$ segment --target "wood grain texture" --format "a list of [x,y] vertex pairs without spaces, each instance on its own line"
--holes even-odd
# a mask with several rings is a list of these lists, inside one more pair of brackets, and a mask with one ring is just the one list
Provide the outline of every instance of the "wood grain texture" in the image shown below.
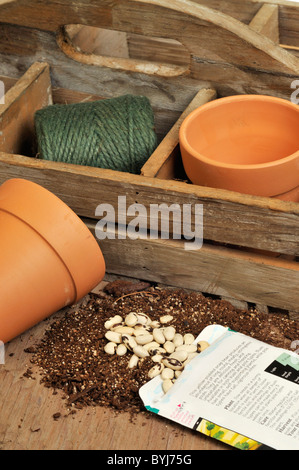
[[14,155],[10,155],[0,152],[0,183],[12,177],[23,177],[40,184],[54,193],[70,206],[79,216],[96,219],[95,212],[98,205],[102,203],[112,204],[115,209],[117,217],[119,195],[126,196],[127,206],[136,203],[142,204],[148,209],[151,204],[197,204],[203,204],[204,210],[204,238],[218,242],[289,254],[298,256],[299,252],[298,228],[299,224],[299,209],[298,204],[281,201],[275,199],[254,197],[228,191],[205,188],[176,181],[163,180],[107,170],[76,165],[51,162]]
[[[150,238],[133,240],[129,238],[121,239],[116,235],[115,239],[107,238],[99,243],[106,261],[107,272],[124,276],[129,275],[137,278],[221,296],[298,312],[299,300],[298,284],[299,280],[299,263],[258,254],[205,244],[201,249],[194,251],[186,250],[183,240],[155,240]],[[96,234],[96,227],[94,222],[85,221],[92,233]]]
[[261,34],[267,37],[276,43],[279,43],[279,9],[278,5],[268,4],[264,4],[250,22],[249,27]]
[[215,90],[211,89],[201,89],[196,95],[184,112],[181,115],[167,135],[156,149],[148,160],[141,169],[141,176],[158,177],[164,179],[171,179],[174,177],[176,170],[176,160],[172,156],[179,143],[179,129],[185,117],[198,107],[216,98],[217,94]]
[[35,133],[34,126],[34,115],[36,111],[52,103],[51,82],[50,83],[49,65],[42,63],[35,63],[28,70],[21,79],[10,88],[5,95],[5,104],[0,105],[0,126],[1,130],[0,137],[0,149],[5,152],[14,153],[30,153],[34,138]]
[[[213,10],[197,2],[176,0],[170,4],[164,0],[147,0],[117,1],[112,4],[107,0],[95,3],[86,0],[75,7],[72,3],[67,1],[49,2],[43,9],[42,19],[37,13],[37,0],[32,0],[25,3],[8,5],[1,10],[3,36],[11,39],[1,41],[0,52],[2,75],[15,76],[28,67],[32,60],[38,60],[42,57],[52,65],[52,85],[98,95],[98,87],[102,87],[103,97],[114,96],[121,93],[140,90],[152,100],[152,104],[162,109],[183,111],[199,89],[204,86],[217,88],[219,96],[249,91],[272,94],[289,98],[290,82],[297,77],[299,66],[298,57],[274,44],[271,40],[254,31],[248,26],[220,11]],[[80,23],[152,37],[162,37],[179,41],[190,54],[189,72],[182,76],[164,79],[158,75],[150,75],[154,69],[150,67],[148,73],[133,73],[130,67],[128,71],[111,68],[112,64],[102,67],[88,65],[89,59],[88,54],[84,55],[85,65],[76,61],[80,58],[75,50],[73,59],[65,55],[57,46],[55,34],[61,25]],[[271,73],[271,80],[267,76]]]

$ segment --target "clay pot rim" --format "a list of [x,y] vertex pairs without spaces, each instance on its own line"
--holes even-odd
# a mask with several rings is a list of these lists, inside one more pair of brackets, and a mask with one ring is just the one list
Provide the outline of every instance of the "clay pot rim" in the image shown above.
[[281,98],[264,95],[256,95],[237,95],[220,98],[202,105],[191,112],[183,121],[180,127],[179,134],[179,142],[190,155],[195,158],[214,167],[225,168],[233,170],[251,170],[277,167],[296,159],[299,158],[299,149],[292,154],[277,160],[271,162],[256,164],[233,164],[221,162],[218,162],[203,155],[195,150],[189,143],[186,136],[186,132],[190,123],[200,114],[207,109],[215,108],[219,106],[223,103],[234,101],[242,102],[243,101],[263,101],[276,103],[296,111],[299,113],[299,105],[296,104]]

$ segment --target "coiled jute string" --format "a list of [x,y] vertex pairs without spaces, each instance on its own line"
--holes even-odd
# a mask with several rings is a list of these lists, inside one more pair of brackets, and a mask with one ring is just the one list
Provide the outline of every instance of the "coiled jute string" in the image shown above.
[[125,95],[119,97],[91,102],[70,104],[63,105],[59,104],[52,105],[37,111],[35,115],[35,126],[39,157],[46,160],[56,161],[109,169],[137,174],[140,173],[141,168],[157,146],[157,138],[154,128],[154,115],[149,100],[143,96]]

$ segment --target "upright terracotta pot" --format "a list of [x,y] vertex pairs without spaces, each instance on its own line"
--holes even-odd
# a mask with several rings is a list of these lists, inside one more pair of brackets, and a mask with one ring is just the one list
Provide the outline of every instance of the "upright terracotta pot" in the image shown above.
[[6,181],[0,188],[0,340],[5,343],[62,308],[75,303],[86,295],[103,279],[105,272],[105,263],[102,253],[96,240],[86,226],[70,208],[53,194],[39,185],[22,179],[12,179]]
[[194,184],[231,190],[246,194],[261,196],[272,197],[299,202],[299,106],[289,101],[275,97],[260,95],[238,95],[218,99],[199,107],[188,115],[183,122],[180,129],[180,146],[184,167],[187,175]]

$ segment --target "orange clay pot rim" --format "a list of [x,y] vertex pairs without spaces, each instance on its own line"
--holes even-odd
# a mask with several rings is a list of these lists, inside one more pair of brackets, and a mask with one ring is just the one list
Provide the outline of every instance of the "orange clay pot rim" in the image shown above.
[[281,165],[282,164],[287,163],[299,157],[299,149],[292,154],[277,160],[270,162],[258,164],[247,164],[243,165],[239,164],[233,164],[218,162],[207,157],[206,157],[195,150],[188,142],[185,134],[190,122],[194,120],[197,116],[207,109],[215,108],[222,105],[221,103],[233,101],[262,101],[273,102],[292,109],[299,112],[299,105],[296,104],[281,98],[262,95],[235,95],[233,96],[223,97],[207,103],[195,109],[186,117],[181,125],[179,132],[179,140],[181,144],[189,154],[198,159],[213,166],[218,167],[241,170],[269,168]]

